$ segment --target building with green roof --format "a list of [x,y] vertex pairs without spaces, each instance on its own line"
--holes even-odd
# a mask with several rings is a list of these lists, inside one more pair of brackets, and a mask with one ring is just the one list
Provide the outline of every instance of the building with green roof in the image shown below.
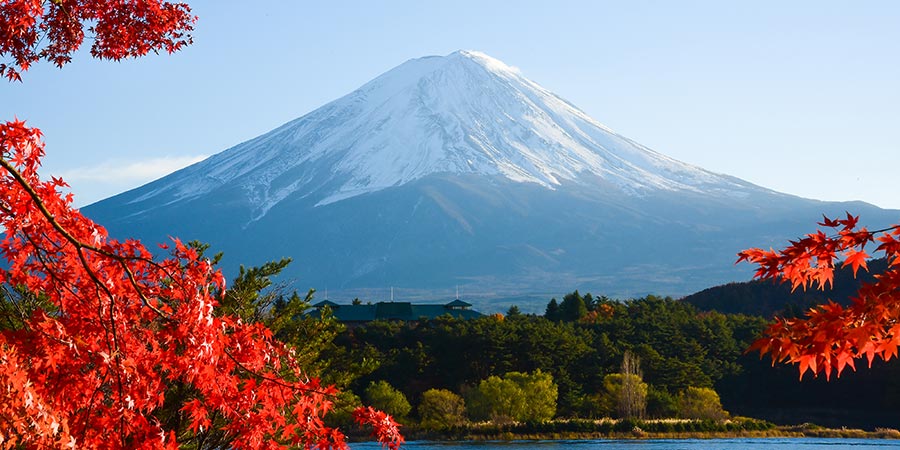
[[329,308],[334,318],[342,323],[353,324],[364,323],[379,320],[408,321],[416,321],[422,319],[433,319],[445,315],[449,315],[456,318],[465,319],[473,319],[484,315],[469,308],[473,305],[457,299],[447,304],[415,304],[408,302],[378,302],[374,304],[355,304],[343,305],[327,300],[311,305],[315,310],[309,313],[313,317],[320,316],[323,308]]

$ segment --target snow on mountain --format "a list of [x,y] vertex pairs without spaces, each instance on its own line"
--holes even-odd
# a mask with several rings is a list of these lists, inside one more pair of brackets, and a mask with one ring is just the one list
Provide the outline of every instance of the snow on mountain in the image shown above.
[[432,299],[437,289],[461,285],[487,302],[504,297],[533,299],[531,311],[541,311],[549,296],[578,289],[623,298],[647,293],[684,294],[725,282],[750,278],[751,267],[733,265],[736,252],[747,247],[780,245],[787,237],[802,235],[824,213],[830,216],[850,211],[864,216],[867,223],[894,223],[898,212],[881,210],[870,205],[817,202],[776,192],[671,159],[619,135],[507,65],[482,53],[464,51],[407,61],[351,93],[281,127],[151,183],[85,207],[83,211],[118,237],[165,243],[171,236],[204,242],[223,254],[222,267],[230,278],[241,265],[258,265],[287,256],[296,260],[281,276],[301,283],[299,289],[331,287],[330,292],[371,299],[374,287],[407,286]]
[[279,128],[213,156],[164,179],[132,202],[143,202],[165,194],[168,203],[200,196],[224,187],[239,187],[253,207],[255,220],[265,215],[272,207],[291,195],[311,196],[319,206],[406,183],[437,173],[499,175],[517,182],[535,183],[551,190],[565,182],[580,182],[589,173],[624,192],[638,196],[649,190],[681,190],[738,195],[752,185],[671,159],[617,134],[561,98],[521,75],[519,71],[485,54],[472,51],[458,51],[448,55],[413,59],[387,72],[353,92]]

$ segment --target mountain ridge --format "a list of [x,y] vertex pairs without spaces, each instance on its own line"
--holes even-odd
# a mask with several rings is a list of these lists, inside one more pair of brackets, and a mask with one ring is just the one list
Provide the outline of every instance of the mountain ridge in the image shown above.
[[803,199],[677,161],[618,134],[503,63],[478,52],[461,51],[449,55],[411,59],[352,92],[278,128],[151,183],[84,208],[85,213],[107,227],[114,236],[164,242],[171,235],[204,241],[225,252],[225,274],[233,274],[238,264],[258,264],[287,255],[297,260],[285,275],[308,287],[329,287],[330,293],[398,285],[423,290],[460,285],[485,297],[582,289],[618,297],[654,293],[680,295],[721,283],[749,278],[750,268],[732,266],[737,252],[751,246],[774,246],[811,230],[822,213],[837,215],[849,209],[881,221],[898,214],[860,203],[832,203]]

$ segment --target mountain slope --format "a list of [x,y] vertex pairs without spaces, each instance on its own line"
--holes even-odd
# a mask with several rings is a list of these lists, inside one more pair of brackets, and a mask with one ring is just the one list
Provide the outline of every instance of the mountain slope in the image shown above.
[[654,292],[676,295],[745,276],[749,269],[731,267],[736,252],[747,246],[776,244],[807,229],[822,213],[859,212],[880,220],[898,216],[864,204],[837,205],[800,199],[676,161],[615,133],[505,64],[481,53],[461,51],[446,56],[413,59],[380,76],[350,94],[274,130],[154,182],[87,207],[84,211],[118,235],[161,241],[171,235],[208,242],[226,254],[225,270],[233,272],[238,263],[255,264],[286,255],[298,259],[289,275],[299,279],[299,287],[366,290],[394,285],[420,289],[423,296],[459,284],[486,297],[567,291],[585,284],[595,292],[623,295]]
[[736,179],[722,176],[673,160],[616,134],[571,105],[502,63],[481,53],[462,51],[443,57],[430,57],[412,60],[376,78],[354,92],[269,133],[232,148],[169,177],[128,201],[177,201],[202,196],[223,188],[238,187],[252,205],[257,219],[272,207],[292,194],[313,197],[318,206],[413,181],[435,173],[499,175],[510,180],[535,183],[551,189],[590,173],[625,192],[640,193],[650,190],[720,191],[740,195],[751,185]]

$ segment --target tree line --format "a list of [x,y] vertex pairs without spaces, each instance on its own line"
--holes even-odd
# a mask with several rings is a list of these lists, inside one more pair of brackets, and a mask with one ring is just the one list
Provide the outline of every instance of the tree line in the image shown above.
[[[464,396],[486,383],[495,383],[511,374],[543,374],[556,386],[555,417],[599,418],[628,416],[675,417],[679,415],[679,398],[691,388],[713,390],[717,382],[741,372],[736,360],[766,322],[750,316],[701,313],[691,306],[672,299],[652,296],[623,302],[602,297],[582,296],[577,291],[565,296],[561,302],[551,300],[544,316],[520,314],[513,308],[505,315],[494,315],[472,320],[455,319],[448,316],[408,323],[383,321],[343,329],[335,338],[333,350],[338,354],[355,353],[372,362],[369,369],[346,387],[360,393],[373,381],[384,381],[397,388],[414,404],[430,389],[442,389]],[[617,390],[630,384],[633,377],[643,384],[645,405],[639,415],[618,410]],[[626,355],[633,355],[631,370],[622,370]]]
[[[351,327],[334,324],[340,329],[323,358],[354,356],[364,362],[343,388],[364,395],[369,384],[384,381],[412,405],[405,415],[408,421],[425,420],[418,408],[430,409],[427,392],[438,391],[458,397],[465,417],[474,421],[491,417],[478,410],[476,394],[484,383],[493,384],[494,392],[517,392],[499,383],[508,374],[543,374],[555,385],[556,418],[667,418],[671,417],[721,419],[730,415],[744,415],[786,423],[814,422],[831,426],[851,425],[860,427],[889,426],[896,417],[900,404],[891,393],[900,388],[896,363],[875,361],[875,370],[847,373],[829,383],[808,374],[799,382],[795,367],[775,366],[746,351],[766,327],[768,317],[703,310],[685,301],[651,295],[636,299],[618,300],[576,292],[549,301],[544,315],[522,314],[513,306],[507,312],[468,321],[446,317],[412,322],[379,321]],[[627,411],[622,405],[622,386],[632,386],[625,390],[640,397],[642,405]],[[506,420],[510,414],[494,414],[496,419]],[[633,358],[630,369],[626,369],[628,354]]]

